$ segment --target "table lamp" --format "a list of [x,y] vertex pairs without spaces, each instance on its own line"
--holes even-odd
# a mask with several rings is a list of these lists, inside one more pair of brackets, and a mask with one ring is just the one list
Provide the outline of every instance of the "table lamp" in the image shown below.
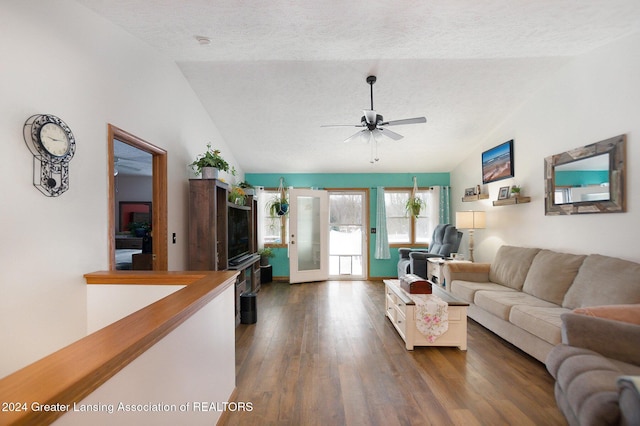
[[456,212],[456,228],[461,229],[469,229],[469,245],[470,261],[474,261],[473,253],[474,245],[474,229],[484,229],[486,226],[486,222],[485,211],[463,211],[461,212]]

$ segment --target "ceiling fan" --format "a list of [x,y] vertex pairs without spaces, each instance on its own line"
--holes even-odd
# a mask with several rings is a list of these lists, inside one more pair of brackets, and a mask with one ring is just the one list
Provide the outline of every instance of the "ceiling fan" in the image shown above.
[[[377,113],[373,108],[373,85],[377,80],[376,76],[371,75],[366,78],[366,82],[370,85],[371,109],[367,110],[363,110],[363,114],[360,124],[352,125],[324,125],[320,127],[360,127],[365,128],[343,141],[347,143],[356,139],[366,137],[368,141],[373,137],[377,143],[379,136],[385,136],[395,140],[401,140],[403,136],[386,128],[388,126],[411,124],[424,123],[427,121],[425,117],[420,117],[388,121],[384,121],[383,116]],[[377,157],[374,161],[378,161]]]

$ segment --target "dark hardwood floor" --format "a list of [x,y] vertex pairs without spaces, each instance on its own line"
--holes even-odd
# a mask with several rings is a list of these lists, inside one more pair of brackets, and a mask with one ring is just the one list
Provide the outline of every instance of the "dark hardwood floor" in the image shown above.
[[407,351],[402,340],[384,314],[384,284],[377,281],[330,281],[326,282],[290,285],[286,283],[263,284],[258,296],[258,323],[239,326],[236,331],[236,364],[237,378],[236,401],[251,402],[253,411],[226,412],[218,424],[225,425],[380,425],[565,425],[565,420],[556,406],[553,394],[553,382],[544,365],[515,348],[473,321],[469,319],[467,352],[454,348],[417,348],[413,351]]

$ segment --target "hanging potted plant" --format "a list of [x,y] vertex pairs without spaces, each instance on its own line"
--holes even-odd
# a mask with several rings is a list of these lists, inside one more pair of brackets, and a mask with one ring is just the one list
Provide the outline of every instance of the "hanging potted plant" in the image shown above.
[[411,196],[406,203],[405,208],[408,214],[417,218],[420,214],[421,210],[425,205],[424,201],[420,198],[416,196]]
[[[196,174],[197,175],[202,174],[202,179],[217,179],[220,170],[227,172],[229,172],[230,168],[228,162],[222,158],[218,149],[212,149],[211,144],[208,143],[205,153],[198,155],[194,161],[190,165]],[[235,168],[231,168],[231,174],[235,176]]]
[[283,195],[284,196],[279,196],[273,199],[267,204],[267,208],[269,212],[271,217],[282,216],[287,214],[289,209],[289,203],[287,198]]
[[410,196],[405,205],[405,210],[409,215],[414,217],[418,217],[421,211],[426,205],[423,199],[417,196],[418,191],[417,182],[417,178],[413,177],[414,185]]
[[273,198],[268,202],[266,207],[269,212],[271,217],[282,216],[287,214],[289,210],[289,202],[284,187],[284,182],[283,178],[280,178],[280,183],[278,191],[278,196]]

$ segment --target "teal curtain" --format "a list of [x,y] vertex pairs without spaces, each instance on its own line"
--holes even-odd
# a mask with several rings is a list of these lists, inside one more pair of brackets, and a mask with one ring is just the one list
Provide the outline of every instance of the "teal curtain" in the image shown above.
[[450,202],[450,198],[451,188],[447,186],[441,186],[439,193],[439,223],[446,224],[451,224]]
[[390,254],[386,221],[386,215],[384,187],[377,187],[376,225],[376,236],[375,259],[390,259]]

